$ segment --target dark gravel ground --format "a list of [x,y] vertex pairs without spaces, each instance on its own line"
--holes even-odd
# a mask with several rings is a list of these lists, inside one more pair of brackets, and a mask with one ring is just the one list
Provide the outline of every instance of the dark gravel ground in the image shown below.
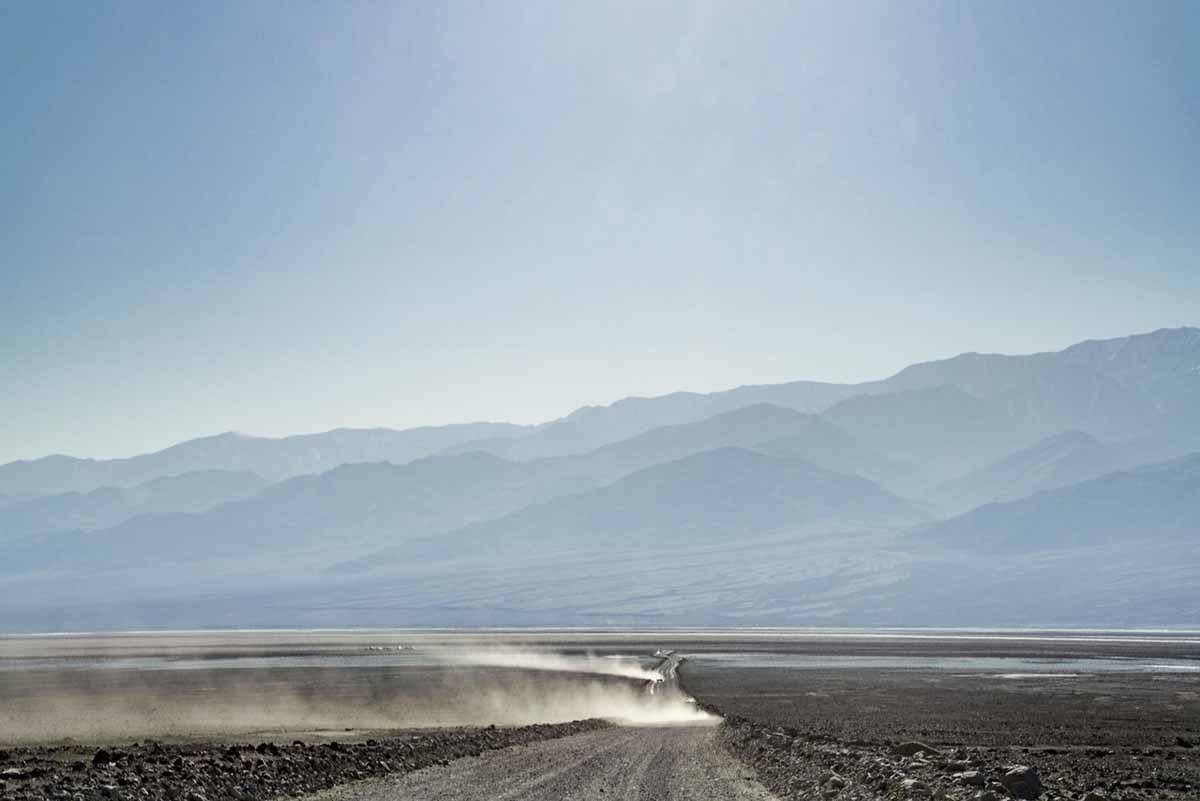
[[231,743],[227,742],[172,744],[146,742],[111,748],[84,748],[72,745],[19,747],[0,750],[0,801],[66,801],[162,799],[201,801],[260,799],[301,796],[355,780],[416,770],[488,751],[596,730],[609,725],[598,720],[562,724],[405,732],[358,741]]
[[1197,801],[1200,794],[1200,677],[1183,674],[1101,674],[1056,678],[1005,679],[992,675],[963,675],[934,670],[832,670],[756,668],[729,670],[701,658],[685,663],[682,673],[687,687],[701,702],[728,718],[723,733],[727,746],[757,770],[763,782],[783,799],[879,799],[924,798],[963,799],[1021,797],[1022,789],[1003,777],[1011,769],[1022,765],[1037,770],[1041,799],[1161,799]]

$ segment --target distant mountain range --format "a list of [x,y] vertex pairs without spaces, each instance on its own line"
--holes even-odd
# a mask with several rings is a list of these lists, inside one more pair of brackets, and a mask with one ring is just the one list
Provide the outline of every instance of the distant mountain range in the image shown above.
[[583,407],[562,419],[535,427],[533,431],[513,437],[468,441],[452,447],[454,451],[487,450],[509,459],[528,460],[588,452],[606,444],[629,438],[659,427],[697,422],[727,412],[759,404],[780,406],[804,413],[819,412],[856,393],[852,386],[800,381],[779,385],[749,386],[705,395],[683,392],[652,398],[627,398],[606,406]]
[[[226,434],[189,441],[155,453],[125,459],[93,460],[58,455],[0,465],[0,494],[40,495],[143,483],[157,477],[207,469],[251,471],[271,481],[330,469],[344,463],[382,461],[402,463],[440,452],[488,451],[507,459],[521,461],[583,453],[664,426],[696,422],[762,402],[806,413],[822,413],[873,449],[920,456],[930,452],[949,468],[991,457],[1002,437],[987,426],[999,421],[1019,439],[1004,450],[1011,451],[1067,430],[1081,430],[1103,440],[1170,439],[1200,447],[1200,329],[1183,327],[1112,340],[1087,341],[1058,352],[1018,356],[971,354],[912,366],[883,381],[846,385],[801,381],[777,385],[751,386],[706,395],[682,392],[654,398],[629,398],[604,407],[585,407],[557,421],[535,426],[480,423],[410,429],[340,430],[275,439]],[[965,457],[928,441],[928,432],[947,414],[967,437]]]
[[[875,405],[850,404],[831,418],[857,437],[861,433],[847,427],[861,414],[863,426],[887,435],[886,420],[891,408],[904,415],[890,433],[898,450],[909,443],[921,451],[932,447],[922,436],[903,430],[910,423],[927,430],[937,423],[938,414],[949,413],[962,422],[986,422],[1008,417],[1007,426],[1021,437],[1008,451],[1061,431],[1077,429],[1111,441],[1182,436],[1196,448],[1200,443],[1200,328],[1181,328],[1109,340],[1090,340],[1058,352],[1018,356],[969,353],[945,360],[912,365],[886,380],[849,385],[804,382],[740,388],[708,395],[680,393],[654,398],[629,398],[605,407],[586,407],[565,418],[500,441],[467,441],[452,447],[460,451],[480,449],[521,460],[578,453],[664,425],[692,422],[756,403],[769,403],[808,413],[827,413],[844,401],[862,396],[894,396]],[[989,430],[968,429],[968,449],[979,435],[981,455],[986,462],[1000,437]],[[946,457],[951,468],[981,457]],[[908,395],[923,390],[935,391],[927,395]]]
[[747,548],[768,535],[799,532],[810,526],[853,528],[907,525],[923,520],[925,515],[909,503],[865,479],[824,470],[800,459],[775,457],[739,448],[726,447],[697,453],[678,460],[646,468],[600,488],[530,506],[506,516],[433,537],[425,537],[354,562],[360,570],[402,561],[410,564],[418,560],[514,562],[536,555],[624,551],[667,553],[700,546],[734,542]]
[[435,453],[455,444],[484,437],[497,438],[516,435],[524,430],[521,426],[498,423],[473,423],[396,431],[388,429],[339,429],[323,433],[272,439],[229,433],[184,442],[158,452],[122,459],[97,460],[58,455],[0,465],[0,492],[28,495],[43,495],[70,492],[85,492],[105,486],[129,487],[161,477],[203,470],[248,471],[272,481],[329,470],[345,463],[389,461],[400,464]]
[[12,503],[0,509],[0,541],[26,535],[78,529],[91,530],[109,527],[139,515],[202,511],[222,503],[247,497],[264,488],[269,482],[253,473],[216,470],[197,470],[177,476],[163,476],[130,488],[106,487],[85,493],[71,492]]
[[1,629],[131,626],[596,623],[1005,623],[1200,623],[1200,472],[1200,329],[1188,328],[1079,344],[1055,353],[1014,356],[970,354],[908,367],[888,379],[854,385],[799,382],[617,401],[536,426],[481,423],[404,430],[343,430],[273,440],[225,433],[128,459],[96,460],[59,456],[0,465]]
[[823,417],[767,403],[758,403],[695,422],[662,426],[586,453],[550,459],[561,469],[587,475],[601,482],[613,481],[643,468],[716,448],[741,447],[776,456],[800,458],[833,471],[861,475],[881,482],[903,476],[910,468],[869,448]]
[[479,451],[461,455],[427,457],[401,466],[385,462],[346,464],[324,473],[287,479],[243,500],[222,504],[199,514],[140,515],[103,531],[66,531],[53,535],[8,540],[7,557],[0,565],[0,575],[31,571],[66,570],[111,570],[134,564],[159,568],[202,561],[270,557],[282,562],[317,559],[335,560],[348,549],[378,548],[389,542],[450,530],[474,521],[493,517],[583,486],[575,477],[565,477],[543,465],[513,463]]
[[1186,457],[1118,472],[1005,503],[990,503],[956,517],[910,530],[903,538],[911,560],[908,575],[888,590],[893,602],[910,616],[921,615],[927,622],[956,624],[983,619],[1010,625],[1084,623],[1095,626],[1166,624],[1197,624],[1200,612],[1200,453]]
[[977,553],[1048,551],[1118,544],[1159,543],[1200,544],[1200,453],[1186,457],[1109,474],[1083,482],[1004,503],[991,503],[914,533],[920,543],[944,545]]
[[988,465],[946,482],[930,491],[929,496],[937,501],[942,508],[954,511],[965,511],[990,502],[1015,500],[1035,493],[1079,482],[1119,469],[1126,462],[1121,447],[1101,442],[1083,431],[1070,431],[1045,438],[1031,446],[1007,455]]

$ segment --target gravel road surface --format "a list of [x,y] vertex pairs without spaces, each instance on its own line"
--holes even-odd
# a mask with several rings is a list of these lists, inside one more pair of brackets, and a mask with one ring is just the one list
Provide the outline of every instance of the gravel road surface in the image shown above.
[[309,797],[310,801],[388,801],[455,798],[464,801],[546,801],[600,799],[607,801],[642,800],[767,801],[775,798],[754,779],[752,771],[737,762],[718,743],[718,728],[707,726],[613,728],[496,751],[407,774],[372,779],[341,786]]

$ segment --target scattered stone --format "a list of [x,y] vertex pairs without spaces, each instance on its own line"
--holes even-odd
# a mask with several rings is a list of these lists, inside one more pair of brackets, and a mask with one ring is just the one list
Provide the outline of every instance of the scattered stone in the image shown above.
[[1092,790],[1082,797],[1081,801],[1109,801],[1108,796],[1102,792],[1097,790]]
[[519,746],[608,727],[607,722],[595,721],[485,729],[456,729],[404,732],[374,740],[374,745],[356,742],[342,743],[339,749],[284,750],[273,744],[231,746],[227,743],[191,743],[182,745],[132,744],[118,750],[107,748],[86,752],[91,763],[74,758],[82,755],[74,745],[37,746],[14,749],[14,763],[0,767],[0,801],[253,801],[303,797],[354,780],[448,764],[452,760],[500,748]]
[[998,780],[1013,797],[1020,799],[1037,799],[1045,789],[1042,784],[1036,767],[1021,765],[1017,765],[1009,768]]
[[976,787],[983,787],[986,782],[984,774],[977,770],[969,770],[954,774],[953,778],[955,782],[963,786]]
[[893,752],[901,756],[912,757],[924,753],[935,755],[940,752],[931,746],[917,741],[911,741],[898,744],[893,747]]

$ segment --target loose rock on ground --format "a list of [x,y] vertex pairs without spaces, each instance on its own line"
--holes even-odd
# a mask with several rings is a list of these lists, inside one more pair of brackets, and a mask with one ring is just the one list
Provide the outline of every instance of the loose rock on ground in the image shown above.
[[[1034,764],[1013,764],[1010,749],[877,743],[843,741],[827,735],[771,725],[736,716],[727,716],[721,732],[725,746],[754,769],[760,781],[783,801],[907,801],[914,798],[935,801],[1008,801],[1012,799],[1039,799],[1043,801],[1139,801],[1200,799],[1200,766],[1193,764],[1188,771],[1159,771],[1143,778],[1119,778],[1132,775],[1116,763],[1117,754],[1066,753],[1055,748],[1046,752],[1047,760],[1055,766],[1052,782]],[[1114,760],[1105,770],[1096,771],[1094,763]],[[1064,764],[1075,764],[1076,770],[1064,769]]]
[[359,779],[447,764],[450,760],[478,755],[482,752],[595,730],[610,725],[600,720],[518,727],[411,731],[363,741],[310,743],[298,739],[289,743],[262,742],[255,744],[164,744],[153,742],[85,751],[78,746],[24,747],[0,751],[0,801],[138,801],[154,799],[173,801],[244,801],[299,796]]

